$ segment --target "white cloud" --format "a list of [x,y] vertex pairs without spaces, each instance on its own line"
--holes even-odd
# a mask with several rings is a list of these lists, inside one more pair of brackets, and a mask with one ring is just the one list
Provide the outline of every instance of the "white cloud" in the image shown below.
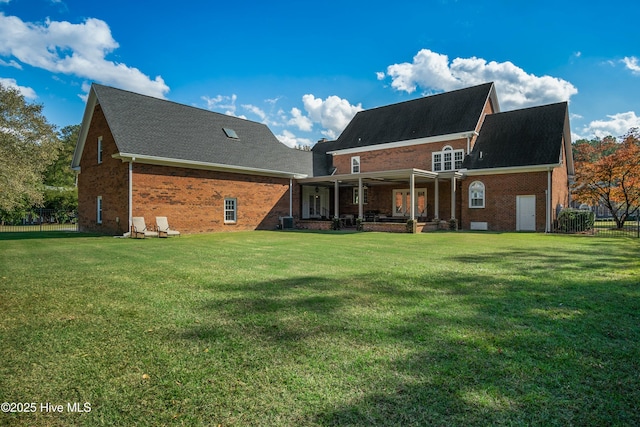
[[623,61],[626,67],[627,68],[632,71],[633,74],[640,74],[640,64],[637,62],[639,61],[637,57],[626,57],[621,61]]
[[509,62],[498,63],[494,61],[488,62],[484,59],[475,57],[467,58],[456,58],[450,62],[447,55],[437,53],[427,49],[423,49],[414,56],[412,63],[406,63],[394,64],[387,67],[386,75],[392,78],[391,86],[398,90],[412,93],[419,87],[427,91],[449,91],[492,81],[496,84],[501,107],[506,110],[569,100],[571,96],[579,92],[572,84],[562,79],[549,76],[537,76],[527,73],[522,69]]
[[258,116],[262,121],[262,122],[266,122],[267,116],[265,112],[263,110],[256,106],[249,104],[243,104],[242,107],[247,110]]
[[1,59],[0,60],[0,66],[4,66],[16,68],[22,70],[23,67],[17,62],[15,60],[11,60],[8,62]]
[[37,97],[35,90],[29,87],[21,86],[18,85],[16,79],[4,78],[0,78],[0,84],[5,87],[17,89],[26,99],[36,99]]
[[308,132],[312,130],[313,124],[312,120],[308,117],[303,115],[300,109],[294,107],[291,111],[292,118],[286,123],[291,126],[296,126],[299,130]]
[[376,72],[377,81],[378,80],[384,80],[384,79],[386,76],[385,72]]
[[246,117],[236,115],[237,105],[236,107],[237,95],[233,94],[230,96],[222,95],[218,95],[213,98],[205,96],[200,97],[207,103],[207,109],[212,111],[221,112],[226,115],[244,118]]
[[0,13],[0,55],[7,57],[11,56],[23,63],[52,72],[72,75],[148,95],[163,98],[169,89],[160,75],[152,79],[136,68],[107,60],[106,56],[120,46],[113,38],[109,26],[102,20],[90,18],[79,25],[64,21],[46,21],[42,24],[24,22],[20,18]]
[[311,94],[307,94],[302,97],[304,107],[308,114],[311,121],[315,123],[319,123],[324,129],[321,133],[331,139],[335,139],[344,129],[356,113],[363,110],[361,103],[355,106],[351,104],[346,100],[334,95],[329,97],[325,100],[318,98]]
[[281,134],[275,136],[282,143],[292,148],[298,146],[307,145],[311,145],[314,143],[310,139],[304,138],[299,138],[294,135],[291,131],[285,129]]
[[582,131],[584,138],[590,139],[592,135],[601,138],[608,136],[612,136],[617,137],[625,135],[631,128],[640,127],[640,117],[633,111],[622,113],[611,115],[607,115],[608,119],[604,120],[598,120],[590,122]]

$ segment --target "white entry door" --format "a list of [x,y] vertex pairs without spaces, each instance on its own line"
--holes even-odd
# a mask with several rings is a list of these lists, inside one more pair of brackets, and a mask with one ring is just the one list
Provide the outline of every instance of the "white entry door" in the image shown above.
[[516,226],[516,231],[536,231],[536,214],[535,216],[536,208],[535,206],[536,202],[536,196],[517,196],[517,208],[516,217],[517,221]]

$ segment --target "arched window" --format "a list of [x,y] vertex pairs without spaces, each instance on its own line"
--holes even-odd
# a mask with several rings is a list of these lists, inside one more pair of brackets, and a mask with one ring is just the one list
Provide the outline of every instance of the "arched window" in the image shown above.
[[459,149],[455,150],[450,146],[448,145],[443,147],[442,151],[432,153],[433,171],[439,172],[440,171],[448,171],[461,169],[464,155],[464,149]]
[[474,181],[469,187],[469,208],[485,208],[485,186],[482,182],[478,181]]

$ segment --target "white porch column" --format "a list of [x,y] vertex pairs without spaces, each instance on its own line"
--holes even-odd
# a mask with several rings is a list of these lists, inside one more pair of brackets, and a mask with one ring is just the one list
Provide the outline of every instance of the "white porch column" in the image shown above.
[[456,212],[456,205],[455,201],[456,191],[456,178],[454,175],[451,180],[451,219],[455,219],[456,217],[455,210]]
[[339,185],[338,180],[334,180],[334,218],[339,218]]
[[434,218],[440,218],[439,211],[439,180],[437,177],[434,182]]
[[412,173],[410,176],[410,218],[411,220],[415,220],[415,200],[414,196],[415,188],[415,174]]
[[360,219],[362,220],[363,218],[363,190],[362,179],[360,176],[358,179],[358,214]]

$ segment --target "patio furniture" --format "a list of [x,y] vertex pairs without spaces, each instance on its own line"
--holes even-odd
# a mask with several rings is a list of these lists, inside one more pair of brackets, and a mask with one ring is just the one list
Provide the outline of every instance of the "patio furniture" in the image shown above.
[[158,232],[148,229],[145,222],[144,217],[132,217],[131,238],[158,237]]
[[159,237],[180,236],[180,232],[176,230],[170,229],[168,222],[167,217],[156,217],[156,221],[157,229]]

